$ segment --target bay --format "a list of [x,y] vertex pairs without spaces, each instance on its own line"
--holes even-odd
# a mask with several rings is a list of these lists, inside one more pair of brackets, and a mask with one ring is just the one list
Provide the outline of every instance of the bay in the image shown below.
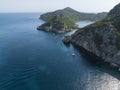
[[[70,47],[66,47],[61,41],[64,36],[69,33],[61,34],[54,34],[36,30],[36,27],[41,24],[44,23],[43,21],[38,19],[41,13],[1,13],[0,16],[0,90],[27,90],[25,89],[32,90],[119,90],[120,88],[120,73],[115,70],[105,65],[100,65],[91,61],[92,58],[86,58],[87,56],[80,52],[74,47],[71,44]],[[83,27],[86,25],[93,23],[94,22],[82,21],[84,22],[79,22],[79,27]],[[71,54],[74,52],[76,54],[73,58]]]

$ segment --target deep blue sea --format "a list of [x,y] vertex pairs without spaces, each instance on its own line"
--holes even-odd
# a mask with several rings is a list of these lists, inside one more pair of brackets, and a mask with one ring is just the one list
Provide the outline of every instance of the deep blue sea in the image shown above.
[[[38,19],[40,15],[40,13],[3,13],[5,14],[0,14],[0,90],[120,90],[120,73],[109,67],[104,65],[100,65],[96,63],[90,62],[91,58],[86,58],[86,56],[71,45],[70,47],[66,47],[61,41],[64,35],[68,34],[70,33],[60,34],[54,34],[36,30],[37,26],[43,23],[43,21]],[[83,21],[83,22],[79,22],[79,26],[82,27],[93,22]],[[70,56],[73,52],[76,54],[75,57]]]

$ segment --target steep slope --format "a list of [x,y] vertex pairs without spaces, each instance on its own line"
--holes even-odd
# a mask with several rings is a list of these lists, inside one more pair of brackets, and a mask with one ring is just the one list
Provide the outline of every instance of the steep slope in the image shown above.
[[[81,48],[82,48],[90,53],[94,53],[93,54],[98,56],[99,57],[100,57],[106,62],[115,67],[119,68],[120,66],[120,25],[119,27],[120,23],[120,4],[119,4],[113,8],[108,14],[108,16],[104,19],[93,24],[79,30],[74,34],[70,37],[66,37],[69,39],[64,39],[63,41],[65,42],[67,41],[68,43],[70,42],[75,45],[76,45]],[[68,40],[70,41],[68,41],[66,40]]]
[[92,14],[84,13],[82,13],[74,10],[68,7],[62,10],[59,10],[52,12],[41,15],[41,16],[40,18],[45,21],[46,21],[45,23],[40,26],[37,27],[38,30],[42,30],[50,32],[58,33],[62,33],[68,31],[75,30],[73,29],[78,29],[78,28],[75,23],[81,20],[94,20],[94,21],[103,19],[106,15],[108,13],[102,13],[94,14],[90,13]]
[[64,17],[71,18],[71,21],[75,21],[74,22],[82,20],[90,20],[95,21],[103,19],[107,14],[106,12],[96,14],[92,13],[86,13],[75,11],[74,9],[67,7],[67,8],[60,10],[59,10],[52,12],[47,13],[40,16],[40,20],[41,19],[45,21],[48,21],[54,17],[56,15],[64,14],[62,15],[66,16]]
[[61,33],[73,30],[74,29],[78,29],[77,25],[72,21],[70,21],[72,20],[66,17],[62,14],[59,15],[54,16],[51,20],[50,20],[43,24],[36,29],[41,30],[42,30],[50,32],[59,33]]

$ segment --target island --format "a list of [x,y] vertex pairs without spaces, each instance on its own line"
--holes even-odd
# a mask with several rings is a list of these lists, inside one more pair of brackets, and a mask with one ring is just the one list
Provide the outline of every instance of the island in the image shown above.
[[93,54],[96,56],[102,58],[99,60],[101,60],[106,63],[113,67],[114,67],[120,71],[120,4],[119,4],[115,6],[108,14],[103,20],[98,21],[95,23],[80,29],[73,34],[73,35],[65,37],[65,39],[63,39],[63,42],[66,44],[70,44],[70,43],[80,48],[80,50],[84,50],[86,53]]
[[59,10],[52,12],[46,13],[41,15],[40,18],[41,19],[45,21],[45,23],[37,27],[37,30],[41,30],[49,32],[60,33],[62,33],[74,30],[78,30],[79,28],[76,24],[76,22],[83,21],[83,20],[98,21],[106,17],[107,13],[107,12],[100,13],[96,14],[92,13],[84,13],[76,11],[73,9],[68,7],[61,10]]

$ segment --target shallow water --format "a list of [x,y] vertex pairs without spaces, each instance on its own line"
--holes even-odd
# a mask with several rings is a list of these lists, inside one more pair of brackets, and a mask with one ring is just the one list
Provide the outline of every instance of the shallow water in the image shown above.
[[[12,14],[8,13],[6,14],[0,14],[0,68],[0,90],[27,90],[25,89],[32,90],[119,90],[120,88],[120,76],[119,72],[118,72],[114,70],[109,67],[90,62],[91,58],[86,58],[86,56],[82,53],[78,52],[72,45],[69,47],[64,46],[64,45],[61,40],[65,34],[62,34],[58,35],[41,31],[35,30],[38,25],[43,23],[44,22],[38,19],[40,14],[41,13],[24,13]],[[73,57],[72,58],[71,54],[74,52],[77,56]],[[80,27],[82,24],[79,23]],[[86,23],[86,25],[88,24],[90,23]]]

